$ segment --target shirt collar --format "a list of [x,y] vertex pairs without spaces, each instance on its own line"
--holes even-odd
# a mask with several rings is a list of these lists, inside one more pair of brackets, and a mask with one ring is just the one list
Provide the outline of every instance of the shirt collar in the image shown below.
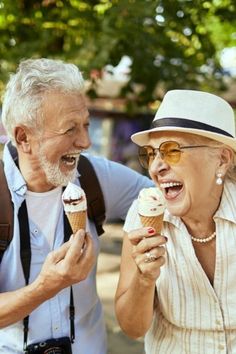
[[7,181],[10,191],[14,192],[20,196],[24,196],[27,190],[26,183],[15,162],[13,158],[9,149],[9,143],[8,143],[4,146],[3,157],[4,165],[4,169]]
[[183,224],[183,222],[182,222],[180,217],[174,216],[172,214],[171,215],[167,209],[166,209],[164,213],[164,217],[163,219],[164,221],[172,224],[179,229],[181,229],[181,228]]
[[226,179],[225,183],[224,184],[224,188],[219,208],[218,209],[215,214],[214,219],[219,218],[227,220],[236,224],[236,205],[235,201],[236,195],[236,184],[231,181],[232,180]]

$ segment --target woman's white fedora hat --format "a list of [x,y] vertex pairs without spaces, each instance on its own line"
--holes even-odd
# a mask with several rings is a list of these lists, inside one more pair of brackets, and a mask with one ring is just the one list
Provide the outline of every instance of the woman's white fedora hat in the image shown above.
[[236,151],[235,122],[234,112],[231,106],[223,99],[215,95],[206,92],[190,90],[172,90],[167,92],[155,116],[150,129],[133,134],[131,138],[133,142],[141,146],[149,144],[150,133],[155,132],[178,132],[189,133],[207,137],[225,144],[229,146]]

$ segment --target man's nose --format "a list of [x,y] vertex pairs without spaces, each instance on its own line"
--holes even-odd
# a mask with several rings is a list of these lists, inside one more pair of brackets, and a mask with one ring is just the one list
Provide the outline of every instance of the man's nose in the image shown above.
[[82,131],[78,132],[78,133],[74,142],[75,147],[77,148],[88,149],[91,145],[91,140],[88,131],[86,130],[87,131]]

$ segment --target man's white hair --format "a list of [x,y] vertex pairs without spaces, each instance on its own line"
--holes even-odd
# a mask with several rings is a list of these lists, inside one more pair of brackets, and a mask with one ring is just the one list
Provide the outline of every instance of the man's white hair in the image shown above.
[[14,133],[14,128],[19,124],[23,124],[28,127],[35,129],[40,129],[43,117],[41,115],[40,107],[43,95],[47,92],[57,90],[63,92],[76,92],[83,93],[84,81],[81,73],[77,66],[73,64],[69,64],[59,60],[40,58],[42,59],[29,59],[21,61],[16,73],[11,76],[6,88],[3,99],[2,110],[2,121],[5,129],[12,143],[15,144]]

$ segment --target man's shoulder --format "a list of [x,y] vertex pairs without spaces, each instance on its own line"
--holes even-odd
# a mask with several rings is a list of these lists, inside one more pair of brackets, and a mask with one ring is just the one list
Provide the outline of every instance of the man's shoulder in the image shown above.
[[152,187],[154,184],[152,180],[146,176],[144,176],[138,172],[133,169],[122,164],[108,159],[104,157],[99,156],[95,156],[88,154],[84,154],[85,158],[86,156],[92,164],[99,179],[102,184],[109,183],[106,185],[108,188],[109,184],[114,187],[114,183],[118,186],[124,187],[124,184],[134,188],[140,189],[146,187]]
[[92,164],[97,164],[102,163],[100,164],[106,163],[107,160],[108,162],[108,159],[102,156],[98,155],[94,155],[90,153],[86,152],[82,153],[82,155],[88,159]]
[[95,170],[100,172],[103,171],[107,171],[115,169],[115,170],[118,169],[116,170],[122,169],[120,170],[127,169],[125,170],[130,171],[132,170],[118,162],[111,160],[103,156],[94,155],[87,153],[83,153],[83,157],[84,155],[91,163],[95,169]]
[[23,195],[25,191],[26,187],[26,183],[24,179],[11,154],[7,144],[4,147],[3,155],[4,169],[5,176],[7,181],[8,187],[12,195],[13,195],[15,191],[20,191],[19,193]]

